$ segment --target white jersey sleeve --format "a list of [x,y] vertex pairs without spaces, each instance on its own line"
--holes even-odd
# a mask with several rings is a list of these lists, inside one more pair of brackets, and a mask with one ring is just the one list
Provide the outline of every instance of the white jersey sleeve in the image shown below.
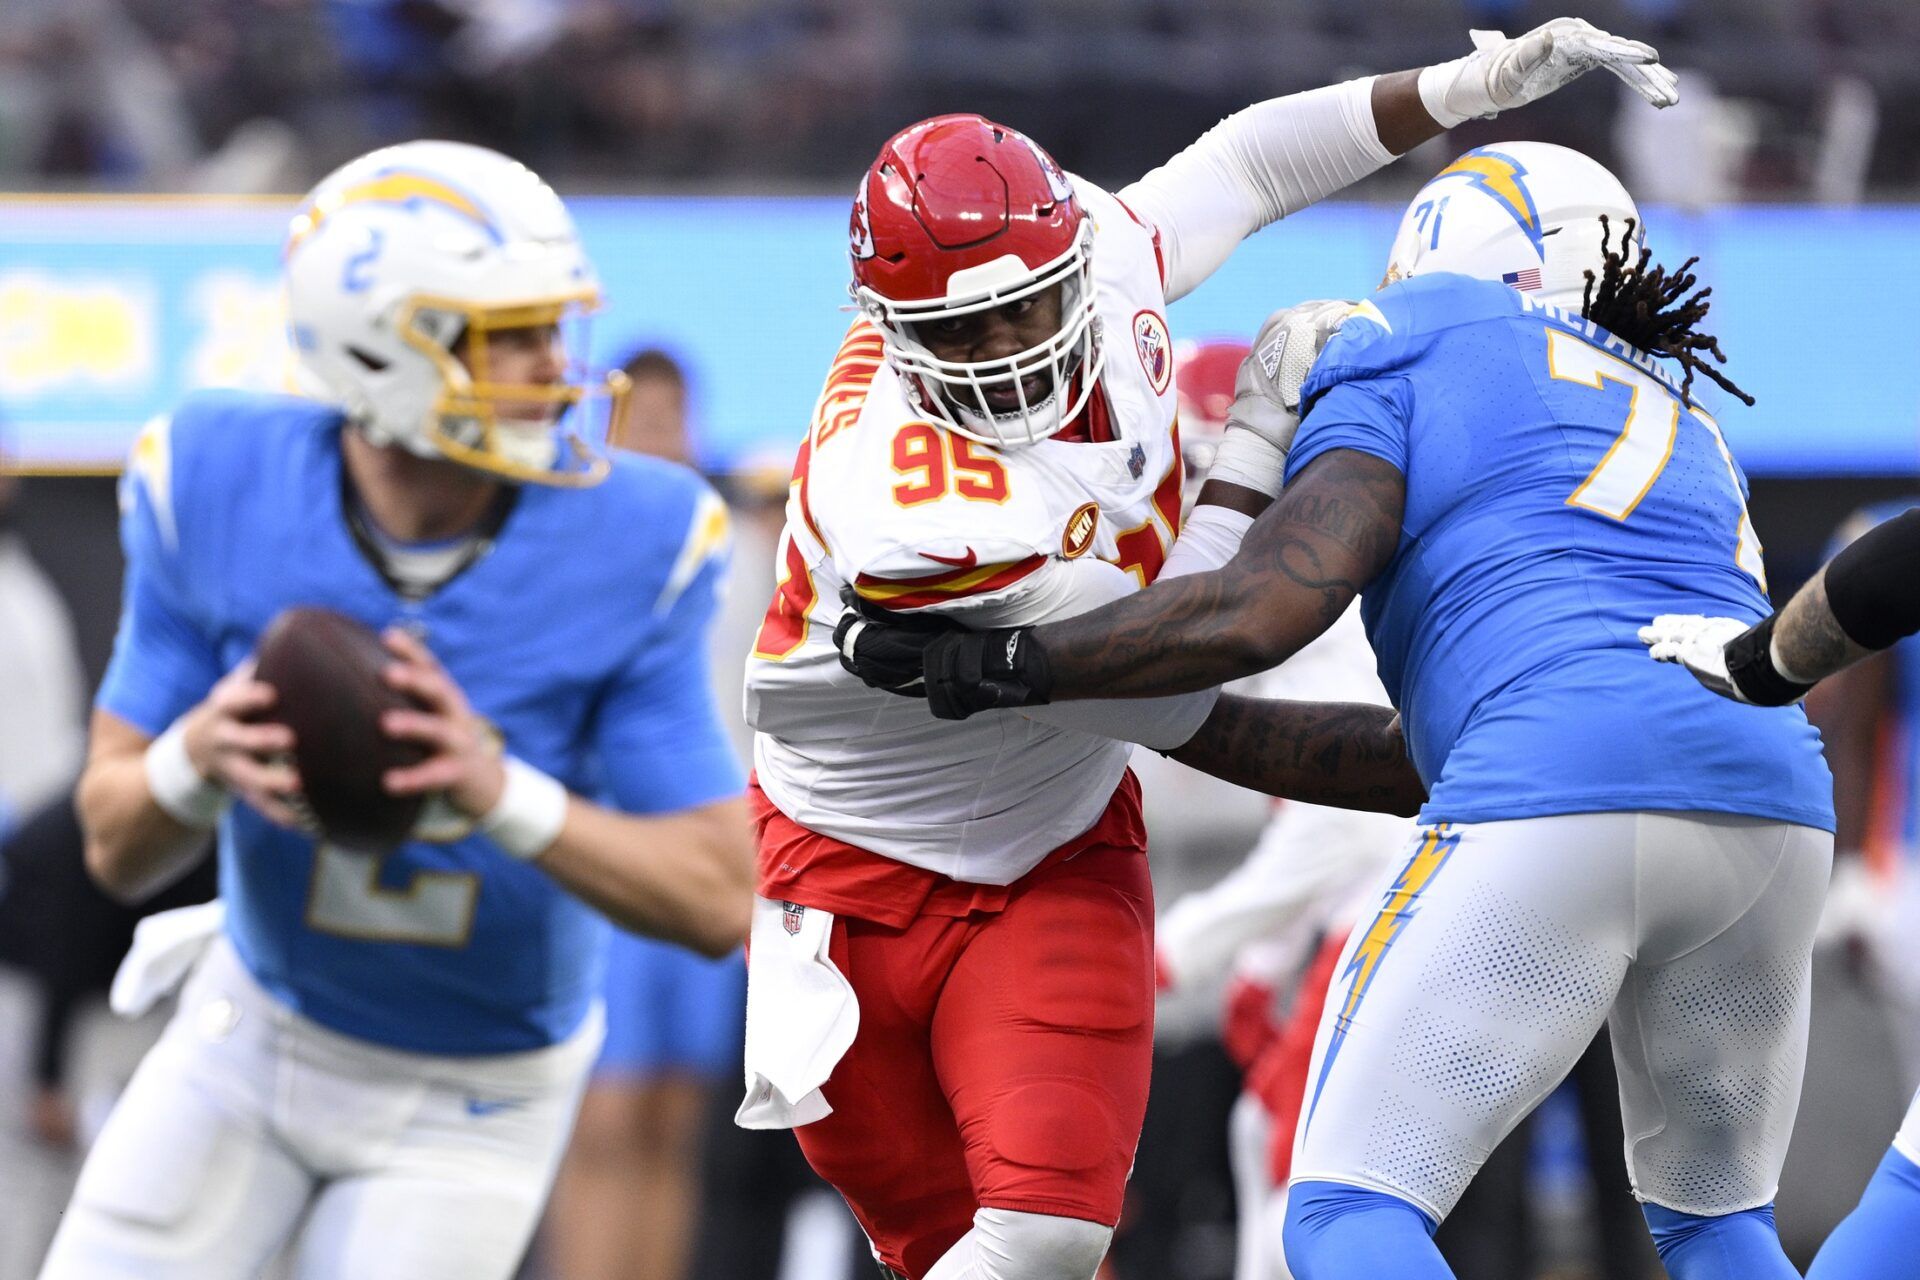
[[1215,271],[1246,236],[1355,182],[1395,159],[1379,140],[1371,103],[1373,76],[1357,80],[1265,101],[1227,117],[1185,150],[1119,193],[1121,199],[1158,232],[1165,265],[1165,294],[1169,303],[1185,295]]

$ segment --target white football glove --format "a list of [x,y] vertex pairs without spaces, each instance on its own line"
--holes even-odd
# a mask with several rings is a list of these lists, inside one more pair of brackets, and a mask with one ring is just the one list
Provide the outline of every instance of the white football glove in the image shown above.
[[1748,631],[1752,624],[1730,618],[1693,615],[1668,614],[1656,617],[1650,624],[1639,629],[1638,636],[1654,660],[1681,665],[1712,692],[1739,702],[1747,702],[1729,675],[1725,652],[1727,643]]
[[1209,476],[1275,497],[1281,492],[1287,455],[1298,427],[1301,388],[1317,357],[1355,305],[1349,300],[1314,300],[1276,311],[1264,322],[1236,376],[1234,401]]
[[1544,98],[1594,68],[1606,68],[1657,109],[1672,106],[1678,99],[1676,75],[1659,63],[1657,50],[1644,43],[1612,35],[1578,18],[1558,18],[1512,40],[1498,32],[1473,30],[1475,52],[1461,59],[1424,68],[1417,79],[1420,96],[1429,113],[1443,128],[1452,128],[1469,118],[1483,118]]

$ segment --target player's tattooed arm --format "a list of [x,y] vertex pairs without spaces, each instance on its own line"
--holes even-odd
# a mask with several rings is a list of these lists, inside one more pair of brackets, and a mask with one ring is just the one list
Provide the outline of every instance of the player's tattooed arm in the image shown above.
[[1795,595],[1781,612],[1771,638],[1773,662],[1782,673],[1801,683],[1813,683],[1870,655],[1874,651],[1855,642],[1841,627],[1830,604],[1826,586],[1826,572],[1824,568]]
[[1250,528],[1238,554],[1223,568],[1166,582],[1101,609],[1033,629],[1032,640],[1046,655],[1052,699],[1162,695],[1203,689],[1272,668],[1325,631],[1390,560],[1398,546],[1405,493],[1404,476],[1388,462],[1354,450],[1334,449],[1309,464]]
[[1249,789],[1304,803],[1413,816],[1426,798],[1426,792],[1407,755],[1398,715],[1391,707],[1354,703],[1313,703],[1250,698],[1227,694],[1220,697],[1211,716],[1191,740],[1168,755],[1187,765]]

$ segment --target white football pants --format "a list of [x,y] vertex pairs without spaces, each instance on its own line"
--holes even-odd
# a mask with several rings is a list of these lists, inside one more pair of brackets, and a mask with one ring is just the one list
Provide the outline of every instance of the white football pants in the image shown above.
[[1679,1212],[1715,1216],[1763,1205],[1773,1199],[1799,1099],[1806,1047],[1811,949],[1831,862],[1832,836],[1808,827],[1718,814],[1622,812],[1424,827],[1389,873],[1374,907],[1360,919],[1339,962],[1316,1043],[1291,1179],[1340,1182],[1390,1192],[1443,1220],[1494,1146],[1561,1081],[1606,1020],[1620,1080],[1628,1168],[1637,1197]]
[[300,1231],[293,1262],[297,1280],[508,1280],[518,1265],[546,1199],[603,1032],[598,1009],[571,1038],[544,1050],[476,1058],[437,1057],[388,1049],[327,1030],[288,1009],[258,986],[222,937],[187,983],[175,1017],[133,1078],[90,1154],[39,1280],[249,1280]]

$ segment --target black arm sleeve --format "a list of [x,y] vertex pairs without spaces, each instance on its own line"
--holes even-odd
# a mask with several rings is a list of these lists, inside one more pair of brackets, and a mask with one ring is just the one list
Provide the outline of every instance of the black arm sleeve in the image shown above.
[[1920,630],[1920,507],[1881,524],[1851,544],[1831,561],[1825,572],[1826,593],[1834,618],[1844,633],[1857,644],[1871,650],[1883,649]]

